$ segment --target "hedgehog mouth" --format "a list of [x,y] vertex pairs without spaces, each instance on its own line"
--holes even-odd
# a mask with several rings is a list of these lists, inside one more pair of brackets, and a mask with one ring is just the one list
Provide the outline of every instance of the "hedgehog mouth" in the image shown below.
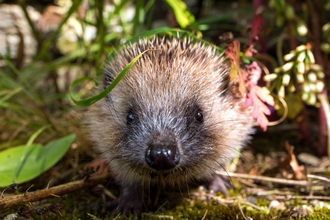
[[173,172],[167,171],[155,171],[157,172],[153,171],[155,172],[149,172],[149,175],[151,179],[165,178],[171,175],[172,173],[173,175]]
[[151,180],[157,180],[166,181],[167,178],[173,179],[182,178],[185,176],[186,176],[187,172],[184,171],[185,169],[177,167],[174,168],[169,170],[152,170],[148,169],[146,172],[146,173]]

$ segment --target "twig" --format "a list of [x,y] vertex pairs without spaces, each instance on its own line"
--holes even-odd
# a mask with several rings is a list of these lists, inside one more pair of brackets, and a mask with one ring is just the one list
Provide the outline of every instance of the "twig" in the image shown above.
[[270,177],[258,176],[246,174],[237,173],[225,172],[217,171],[216,174],[223,176],[228,176],[232,178],[245,178],[262,181],[268,182],[272,182],[280,184],[289,185],[308,186],[309,184],[310,183],[306,180],[292,180],[276,178]]
[[327,182],[329,182],[330,184],[330,179],[322,176],[319,176],[311,174],[307,174],[307,177],[313,179],[321,180]]
[[[219,175],[224,176],[228,176],[232,178],[243,178],[256,180],[261,181],[278,183],[279,184],[290,185],[307,186],[311,184],[312,182],[307,181],[309,180],[292,180],[284,179],[269,177],[259,176],[246,174],[236,173],[225,172],[217,171],[216,173]],[[325,182],[330,183],[330,179],[326,177],[311,174],[307,174],[307,178],[309,179],[313,179],[320,180]]]
[[274,199],[279,200],[284,200],[286,201],[290,199],[298,199],[315,200],[328,200],[329,202],[330,198],[329,196],[309,196],[311,195],[306,196],[302,196],[288,195],[278,195],[274,197],[276,198]]
[[201,220],[205,220],[206,216],[208,212],[208,210],[206,210]]
[[106,174],[97,176],[89,178],[88,180],[82,180],[76,181],[53,187],[37,191],[31,192],[26,192],[22,194],[18,195],[10,196],[0,199],[0,210],[6,209],[12,207],[16,205],[21,205],[32,202],[39,201],[43,199],[44,199],[56,196],[61,196],[84,188],[93,186],[98,184],[108,179],[110,178],[108,177],[112,174],[108,173]]
[[[218,202],[218,203],[227,205],[228,204],[237,204],[241,210],[240,204],[241,206],[241,204],[249,206],[259,211],[263,211],[264,210],[263,208],[251,203],[247,201],[239,201],[236,199],[230,199],[226,198],[228,199],[221,198],[213,194],[207,194],[208,198],[211,198]],[[242,215],[244,216],[243,212]]]
[[240,204],[240,202],[237,203],[237,204],[242,216],[243,216],[244,219],[247,220],[247,219],[244,213]]

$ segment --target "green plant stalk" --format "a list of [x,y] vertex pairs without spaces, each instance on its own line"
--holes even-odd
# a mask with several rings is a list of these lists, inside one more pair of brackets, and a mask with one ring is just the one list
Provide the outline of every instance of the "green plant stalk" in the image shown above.
[[117,4],[113,13],[113,15],[117,15],[122,11],[124,6],[129,2],[131,1],[129,0],[122,0],[124,1],[120,1],[120,3],[118,5]]
[[74,12],[76,12],[82,0],[73,0],[72,6],[71,6],[66,15],[62,20],[58,27],[57,28],[50,36],[46,41],[42,43],[41,48],[38,54],[34,59],[34,61],[38,61],[39,60],[46,55],[47,55],[47,51],[49,50],[50,46],[55,40],[56,38],[59,34],[63,25],[64,25]]
[[124,9],[123,9],[125,5],[129,3],[131,1],[127,0],[123,0],[117,5],[115,5],[115,9],[113,13],[111,13],[107,20],[107,24],[113,19],[115,15],[118,15],[120,19],[120,23],[123,29],[122,35],[124,39],[128,37],[126,36],[130,36],[131,33],[128,33],[127,30],[127,25],[124,21],[123,14]]
[[318,99],[319,99],[324,112],[326,118],[327,130],[327,139],[328,137],[327,145],[327,149],[328,157],[330,157],[330,107],[329,102],[327,98],[324,94],[318,94]]
[[135,4],[135,15],[133,21],[133,26],[132,35],[136,35],[137,33],[138,28],[140,23],[140,19],[141,13],[143,9],[143,0],[137,0]]
[[149,0],[145,7],[145,14],[149,13],[148,14],[146,25],[146,29],[149,30],[150,30],[153,17],[154,7],[155,7],[154,3],[155,5],[155,0]]
[[24,1],[22,0],[20,0],[19,3],[20,6],[28,23],[30,28],[31,28],[33,34],[37,41],[38,45],[42,44],[41,43],[41,39],[40,34],[37,30],[28,13],[26,7],[27,9],[27,7]]
[[276,50],[277,58],[279,62],[280,67],[281,66],[284,65],[283,54],[282,47],[283,49],[283,43],[285,39],[287,36],[287,34],[283,33],[278,37],[278,42],[276,46]]
[[97,16],[97,28],[98,34],[97,36],[100,47],[98,51],[96,56],[97,66],[98,68],[100,65],[102,55],[103,56],[105,48],[105,32],[106,28],[105,27],[103,15],[104,7],[104,0],[100,0],[102,1],[95,1],[97,8],[98,11]]
[[122,33],[121,31],[122,39],[120,40],[125,40],[130,38],[132,33],[130,32],[132,32],[131,28],[132,30],[132,25],[127,22],[126,21],[126,14],[123,12],[124,10],[120,12],[118,16],[119,18],[119,23],[122,28]]

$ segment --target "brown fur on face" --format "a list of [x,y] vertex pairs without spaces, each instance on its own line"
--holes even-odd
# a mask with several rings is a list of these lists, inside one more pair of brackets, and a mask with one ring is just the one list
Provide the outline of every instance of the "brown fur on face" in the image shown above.
[[[149,40],[143,40],[125,48],[107,65],[101,84],[101,89],[106,88],[131,60],[147,49],[154,49],[144,53],[140,59],[134,64],[127,74],[107,97],[92,106],[87,116],[89,129],[96,148],[103,158],[108,162],[111,169],[116,175],[117,180],[122,183],[145,185],[153,184],[158,185],[178,185],[188,183],[192,180],[205,180],[212,179],[215,175],[215,171],[223,169],[232,159],[249,138],[252,128],[253,121],[249,111],[244,108],[244,104],[242,99],[237,98],[237,94],[233,94],[233,85],[229,80],[230,63],[223,55],[217,52],[213,47],[204,45],[200,43],[193,43],[188,39],[165,39],[156,38]],[[150,143],[158,139],[168,141],[175,146],[180,157],[177,165],[170,169],[154,169],[146,163],[146,151]]]

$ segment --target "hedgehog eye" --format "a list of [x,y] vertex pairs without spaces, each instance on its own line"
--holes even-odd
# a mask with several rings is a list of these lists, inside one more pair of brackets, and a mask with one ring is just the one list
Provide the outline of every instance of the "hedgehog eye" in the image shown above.
[[131,111],[129,114],[128,112],[127,119],[127,125],[132,125],[130,124],[134,123],[134,122],[136,118],[136,117]]
[[203,122],[203,115],[201,111],[199,110],[195,116],[195,120],[199,122]]

